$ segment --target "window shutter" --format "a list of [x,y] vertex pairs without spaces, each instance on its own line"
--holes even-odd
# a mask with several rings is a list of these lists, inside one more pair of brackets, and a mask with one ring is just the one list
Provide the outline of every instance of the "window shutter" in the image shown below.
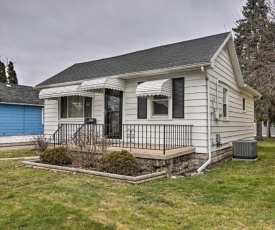
[[176,78],[178,79],[173,79],[173,114],[173,118],[184,118],[184,78]]
[[[137,118],[140,119],[147,119],[147,97],[138,97],[137,101],[138,103],[138,105],[137,110],[138,108],[137,114]],[[137,83],[139,84],[143,83],[141,82]]]

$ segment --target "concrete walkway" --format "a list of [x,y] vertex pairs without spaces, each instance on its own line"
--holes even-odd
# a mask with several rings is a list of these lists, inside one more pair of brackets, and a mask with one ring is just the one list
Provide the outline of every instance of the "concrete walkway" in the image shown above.
[[33,156],[31,157],[20,157],[6,158],[0,158],[0,161],[13,160],[18,160],[23,159],[21,160],[35,159],[39,159],[39,157],[37,156]]
[[30,148],[34,148],[34,145],[26,145],[22,146],[2,146],[4,147],[0,146],[0,151],[12,150],[21,149]]
[[[26,145],[22,146],[0,146],[0,152],[3,151],[14,150],[25,149],[30,148],[34,148],[34,146],[32,145]],[[21,160],[36,159],[40,158],[37,156],[31,156],[29,157],[12,157],[4,158],[0,158],[0,161],[11,160],[18,160],[23,159]]]

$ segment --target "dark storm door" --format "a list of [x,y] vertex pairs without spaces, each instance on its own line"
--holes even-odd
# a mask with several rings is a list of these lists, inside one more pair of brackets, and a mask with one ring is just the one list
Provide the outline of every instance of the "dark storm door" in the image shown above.
[[115,90],[109,89],[105,89],[105,134],[109,137],[107,138],[119,139],[121,138],[122,130],[122,91]]

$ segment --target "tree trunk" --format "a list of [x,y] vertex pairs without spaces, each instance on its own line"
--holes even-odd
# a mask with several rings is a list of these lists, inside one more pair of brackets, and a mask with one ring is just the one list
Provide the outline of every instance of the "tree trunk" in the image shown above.
[[267,122],[267,126],[266,135],[269,139],[271,136],[271,123],[269,119]]
[[262,140],[263,139],[262,136],[262,122],[261,121],[257,121],[257,134],[256,139],[258,140]]

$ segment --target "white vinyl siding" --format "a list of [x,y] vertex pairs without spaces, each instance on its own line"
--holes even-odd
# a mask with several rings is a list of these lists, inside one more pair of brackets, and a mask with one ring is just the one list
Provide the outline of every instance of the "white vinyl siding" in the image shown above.
[[104,124],[104,94],[105,93],[101,94],[96,93],[94,98],[93,101],[93,118],[96,118],[97,122],[97,124]]
[[[228,144],[237,139],[253,139],[254,137],[253,129],[254,117],[254,100],[252,96],[238,87],[230,59],[229,54],[223,50],[218,56],[215,62],[215,67],[212,69],[208,69],[207,73],[210,77],[210,90],[211,110],[213,109],[212,106],[216,107],[216,100],[218,101],[219,112],[222,116],[223,100],[223,90],[224,88],[228,89],[227,93],[228,99],[228,112],[227,110],[228,119],[221,119],[216,122],[213,118],[212,141],[215,145],[215,137],[216,133],[221,133],[221,141],[224,145],[220,148],[228,147]],[[243,112],[243,100],[244,96],[246,99],[246,113]],[[218,87],[218,98],[216,99],[216,95],[217,80],[219,80]],[[216,147],[212,145],[212,150],[216,150]],[[211,101],[214,100],[214,103]]]
[[55,131],[57,130],[58,126],[58,101],[56,100],[45,100],[44,103],[44,134],[45,134],[47,138],[51,138]]
[[[194,125],[193,130],[193,144],[196,148],[196,152],[203,153],[207,153],[207,130],[206,126],[207,114],[206,107],[207,103],[206,98],[206,83],[204,75],[199,71],[190,72],[176,75],[167,75],[151,77],[145,77],[136,79],[132,79],[126,80],[126,89],[124,95],[124,105],[123,109],[124,117],[124,124],[165,124],[170,125],[174,124],[183,125]],[[152,109],[152,98],[148,98],[147,108],[148,114],[147,119],[137,119],[137,103],[136,88],[139,82],[144,82],[150,80],[163,79],[168,78],[185,78],[185,108],[184,112],[185,114],[185,118],[172,118],[172,97],[169,101],[170,103],[168,106],[171,111],[169,111],[169,116],[165,118],[151,116],[152,114],[151,107]]]

